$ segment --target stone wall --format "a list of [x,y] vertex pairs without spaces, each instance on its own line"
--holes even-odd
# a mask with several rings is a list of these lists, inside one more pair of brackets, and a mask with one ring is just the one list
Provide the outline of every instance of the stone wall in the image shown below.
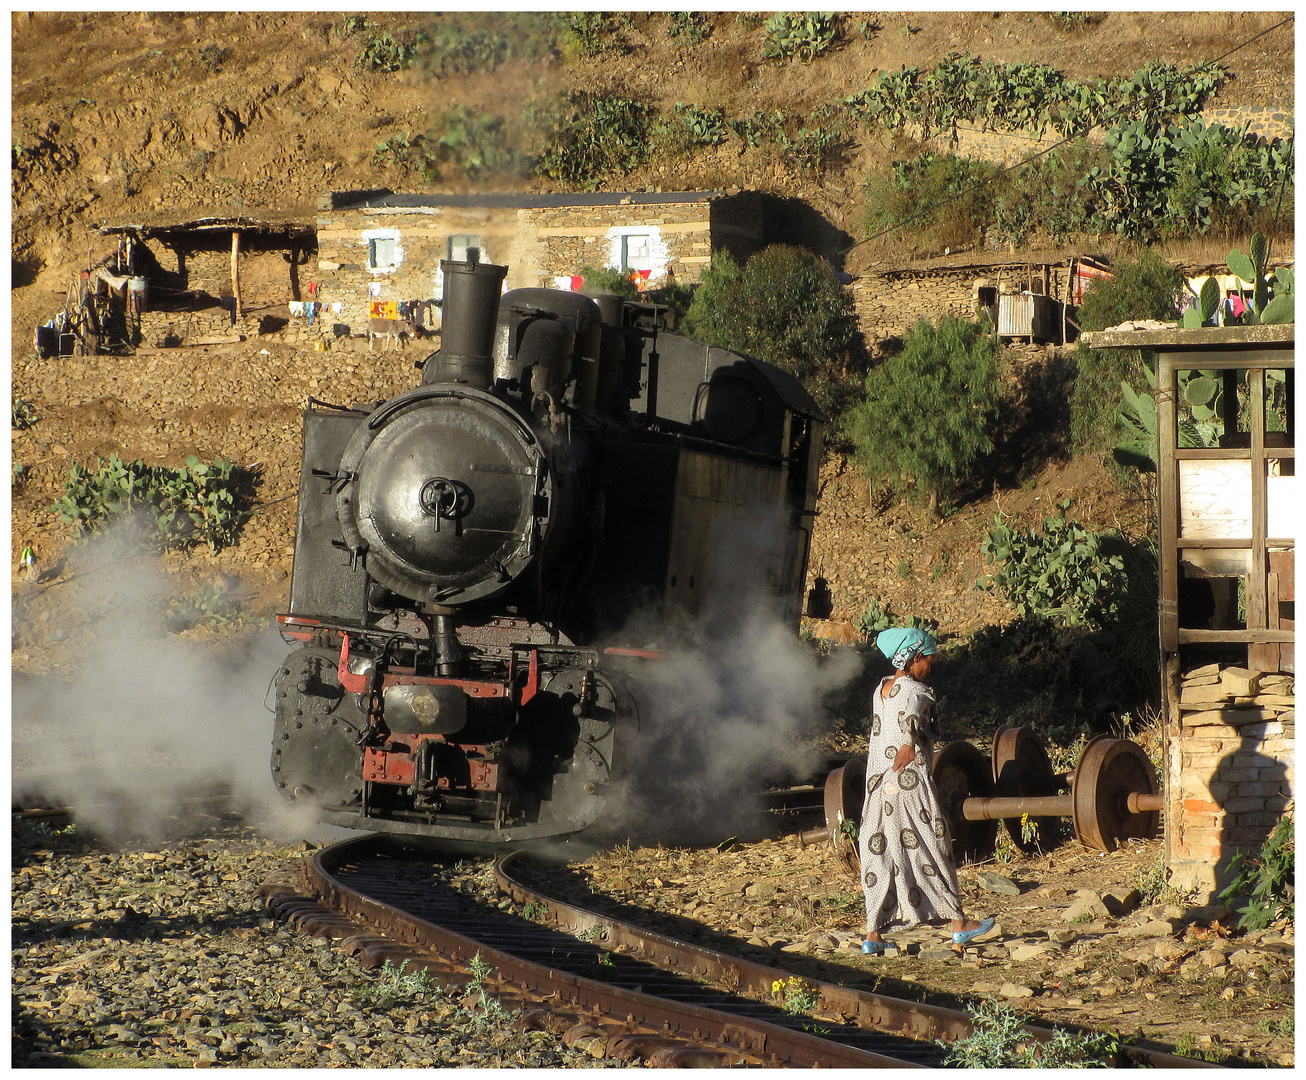
[[[899,339],[922,318],[935,322],[944,315],[967,319],[977,317],[976,285],[982,281],[998,287],[1004,292],[1020,291],[1032,281],[1042,288],[1043,264],[1009,264],[1009,265],[935,269],[918,271],[894,270],[865,272],[850,286],[859,327],[873,356],[882,355],[886,346]],[[1066,266],[1050,266],[1048,292],[1055,298],[1065,293]]]
[[1292,675],[1211,664],[1185,672],[1167,722],[1166,825],[1167,858],[1173,886],[1214,892],[1228,883],[1228,862],[1236,852],[1257,852],[1288,808],[1293,798],[1294,764],[1294,684]]

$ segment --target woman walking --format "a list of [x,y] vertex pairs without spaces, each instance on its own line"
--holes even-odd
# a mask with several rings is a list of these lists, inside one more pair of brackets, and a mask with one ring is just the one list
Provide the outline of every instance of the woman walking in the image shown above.
[[930,771],[937,732],[934,693],[925,683],[938,648],[933,636],[916,628],[894,628],[877,635],[876,646],[893,663],[896,673],[882,680],[874,694],[866,773],[866,794],[858,838],[868,927],[862,951],[872,956],[885,952],[882,929],[897,922],[907,927],[950,919],[953,943],[965,944],[992,930],[995,920],[969,921],[964,915],[946,822]]

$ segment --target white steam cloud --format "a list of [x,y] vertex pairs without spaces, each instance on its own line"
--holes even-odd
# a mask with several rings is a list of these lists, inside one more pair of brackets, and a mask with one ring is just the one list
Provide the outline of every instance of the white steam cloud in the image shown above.
[[215,645],[183,639],[165,629],[165,600],[177,590],[149,559],[127,556],[111,540],[94,542],[78,552],[69,588],[69,624],[77,626],[68,648],[77,659],[74,679],[15,676],[13,690],[12,783],[15,800],[30,796],[73,808],[77,822],[113,840],[186,834],[225,809],[210,797],[229,793],[227,808],[264,825],[269,834],[287,839],[312,833],[314,825],[277,796],[269,772],[272,716],[263,705],[269,682],[288,649],[273,628]]
[[[607,814],[608,828],[623,829],[647,838],[696,842],[755,832],[761,819],[754,796],[766,780],[797,779],[816,770],[821,756],[803,737],[823,718],[829,698],[859,675],[861,660],[849,649],[823,659],[803,643],[781,613],[774,589],[765,577],[785,536],[779,522],[721,521],[701,549],[709,556],[699,570],[710,589],[693,624],[680,623],[677,643],[638,670],[636,686],[640,731],[629,752],[625,802]],[[660,633],[671,633],[665,618]]]

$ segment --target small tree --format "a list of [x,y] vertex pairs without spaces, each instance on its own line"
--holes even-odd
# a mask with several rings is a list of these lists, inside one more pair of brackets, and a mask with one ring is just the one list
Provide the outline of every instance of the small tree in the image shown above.
[[[1079,453],[1110,449],[1118,441],[1114,414],[1120,400],[1122,382],[1127,382],[1137,391],[1150,394],[1150,385],[1145,372],[1142,354],[1134,349],[1091,350],[1081,344],[1076,349],[1077,373],[1071,400],[1071,433],[1073,446]],[[1148,319],[1172,322],[1176,319],[1176,301],[1183,291],[1183,277],[1179,270],[1150,249],[1145,249],[1137,259],[1122,261],[1111,278],[1098,281],[1085,296],[1079,311],[1079,324],[1083,331],[1097,331],[1129,320]]]
[[903,350],[867,375],[865,402],[855,410],[851,427],[860,465],[870,475],[911,478],[928,493],[930,513],[937,519],[940,495],[949,494],[956,482],[965,477],[978,456],[993,448],[988,426],[997,412],[999,393],[999,344],[974,323],[945,315],[936,326],[923,319],[906,335]]
[[714,254],[685,317],[684,333],[694,339],[756,357],[791,373],[800,381],[839,429],[841,416],[855,398],[861,371],[856,348],[857,332],[851,297],[832,266],[813,252],[787,245],[773,245],[752,256],[741,268],[726,251]]

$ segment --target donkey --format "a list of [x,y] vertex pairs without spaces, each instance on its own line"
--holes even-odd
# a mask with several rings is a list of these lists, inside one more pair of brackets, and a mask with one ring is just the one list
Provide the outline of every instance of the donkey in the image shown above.
[[418,330],[413,320],[399,319],[368,318],[368,350],[372,351],[374,341],[378,338],[383,339],[382,352],[386,349],[388,342],[394,348],[402,349],[405,347],[404,336],[414,336]]

